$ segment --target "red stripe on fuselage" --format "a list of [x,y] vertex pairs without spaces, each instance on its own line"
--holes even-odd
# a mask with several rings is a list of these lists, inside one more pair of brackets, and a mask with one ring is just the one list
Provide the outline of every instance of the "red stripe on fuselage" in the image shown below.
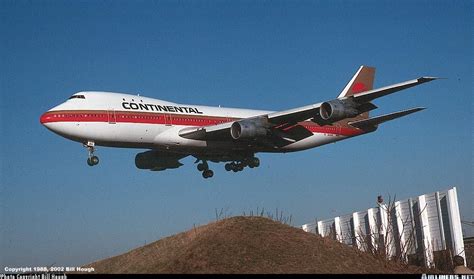
[[[234,118],[210,116],[171,114],[157,113],[114,111],[50,111],[43,114],[40,118],[41,124],[60,122],[95,122],[118,123],[133,123],[152,124],[171,125],[194,126],[206,126],[213,125],[240,120],[239,118]],[[338,126],[320,126],[310,121],[306,121],[297,123],[313,133],[322,133],[346,136],[355,136],[364,133],[363,131],[355,128],[342,127]]]

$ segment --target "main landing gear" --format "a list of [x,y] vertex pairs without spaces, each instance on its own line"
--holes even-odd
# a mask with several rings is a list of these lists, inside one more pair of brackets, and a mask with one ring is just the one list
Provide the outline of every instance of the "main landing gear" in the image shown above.
[[94,142],[89,141],[90,142],[86,142],[88,143],[83,145],[88,149],[88,155],[87,164],[90,166],[94,166],[98,164],[99,163],[99,159],[98,157],[93,155],[95,150],[95,146]]
[[[225,164],[225,170],[228,171],[238,172],[244,170],[245,167],[254,168],[261,166],[260,165],[260,160],[256,157],[244,157],[244,159],[240,160],[233,161]],[[202,176],[207,179],[208,178],[213,177],[214,174],[212,170],[209,169],[209,166],[207,160],[201,159],[198,158],[195,163],[196,163],[200,162],[197,166],[198,171],[202,172]],[[217,159],[213,162],[224,161],[222,160],[217,160]]]
[[244,159],[243,161],[237,162],[226,163],[225,166],[225,170],[227,171],[231,171],[235,172],[242,171],[245,167],[254,168],[259,166],[260,165],[260,161],[257,157],[253,157],[253,158]]
[[212,170],[210,170],[208,164],[206,160],[203,160],[201,164],[200,162],[197,166],[197,169],[202,172],[202,174],[203,178],[207,179],[208,178],[213,177],[214,174]]

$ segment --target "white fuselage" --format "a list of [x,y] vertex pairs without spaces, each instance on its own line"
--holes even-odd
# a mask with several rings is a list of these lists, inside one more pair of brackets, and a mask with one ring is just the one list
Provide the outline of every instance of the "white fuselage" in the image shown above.
[[310,121],[300,122],[303,127],[310,131],[313,135],[296,142],[277,149],[268,147],[268,148],[245,146],[236,141],[210,141],[187,139],[178,135],[179,131],[187,127],[206,126],[235,121],[240,119],[273,113],[269,111],[228,108],[178,104],[151,98],[126,94],[102,92],[78,92],[65,102],[51,109],[41,116],[40,122],[49,129],[65,138],[84,143],[91,141],[98,145],[116,147],[122,147],[160,149],[186,153],[218,153],[249,148],[254,152],[286,152],[307,149],[361,134],[360,130],[335,125],[322,127]]

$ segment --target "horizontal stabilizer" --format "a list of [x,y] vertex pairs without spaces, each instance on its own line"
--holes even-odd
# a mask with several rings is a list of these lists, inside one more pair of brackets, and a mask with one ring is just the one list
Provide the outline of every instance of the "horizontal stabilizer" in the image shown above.
[[350,122],[348,124],[354,127],[362,129],[373,128],[382,123],[388,121],[405,116],[412,113],[420,111],[425,109],[426,108],[419,107],[415,108],[397,112],[384,115],[376,117],[358,121]]

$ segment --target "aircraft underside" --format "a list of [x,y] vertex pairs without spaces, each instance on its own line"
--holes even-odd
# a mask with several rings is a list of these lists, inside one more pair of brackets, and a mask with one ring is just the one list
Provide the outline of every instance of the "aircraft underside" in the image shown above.
[[[99,160],[98,156],[94,155],[97,146],[149,149],[136,155],[135,162],[137,168],[155,171],[178,168],[183,165],[178,161],[188,156],[192,156],[196,158],[197,168],[205,179],[213,176],[213,172],[209,166],[209,162],[218,163],[226,163],[223,168],[227,171],[237,172],[242,171],[246,168],[256,168],[260,166],[260,160],[255,155],[260,152],[277,153],[295,152],[338,141],[347,138],[345,136],[315,133],[300,142],[283,145],[280,143],[256,139],[245,141],[210,141],[202,142],[198,144],[194,143],[186,145],[186,143],[178,144],[165,137],[162,142],[159,136],[155,137],[156,142],[143,142],[137,139],[135,142],[131,141],[120,141],[122,137],[120,133],[115,133],[114,140],[108,140],[102,137],[98,140],[92,140],[96,137],[83,138],[75,137],[69,137],[69,139],[83,143],[90,153],[87,160],[88,165],[93,166],[98,164]],[[102,135],[110,127],[107,125],[100,129]],[[115,125],[112,129],[118,129]]]

